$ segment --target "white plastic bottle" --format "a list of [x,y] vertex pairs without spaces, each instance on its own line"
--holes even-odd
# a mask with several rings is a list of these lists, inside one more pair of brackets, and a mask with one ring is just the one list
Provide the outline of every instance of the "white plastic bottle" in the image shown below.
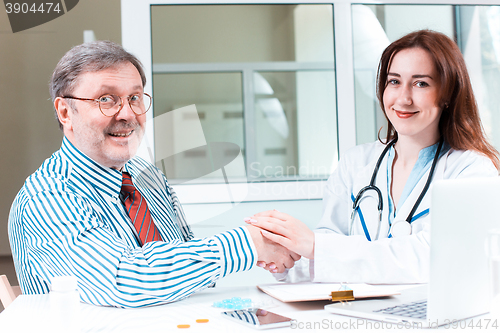
[[80,324],[79,320],[80,304],[79,294],[77,288],[77,279],[73,276],[61,276],[52,278],[51,283],[51,290],[49,294],[50,298],[50,311],[55,328],[54,332],[78,332]]

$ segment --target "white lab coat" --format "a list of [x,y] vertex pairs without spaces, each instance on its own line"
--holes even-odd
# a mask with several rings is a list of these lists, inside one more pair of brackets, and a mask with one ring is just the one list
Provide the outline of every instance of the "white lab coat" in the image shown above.
[[[282,274],[275,274],[277,279],[292,282],[311,280],[315,282],[382,283],[428,283],[430,251],[430,214],[424,211],[429,210],[432,184],[415,213],[415,217],[424,212],[421,216],[412,222],[412,235],[396,238],[388,238],[389,229],[388,216],[389,212],[387,200],[387,153],[382,162],[374,184],[381,190],[384,201],[379,240],[374,240],[378,225],[377,195],[375,191],[366,191],[359,207],[373,241],[368,241],[361,225],[359,214],[356,214],[352,236],[348,236],[353,203],[353,199],[361,189],[369,184],[376,163],[385,146],[379,142],[375,142],[355,147],[346,152],[335,171],[327,181],[323,202],[323,212],[321,220],[315,232],[315,252],[314,260],[302,259],[296,263],[295,267]],[[472,151],[459,151],[451,149],[438,160],[433,180],[458,178],[498,176],[498,172],[489,158]],[[401,207],[397,207],[395,221],[406,219],[423,188],[430,172],[430,167]]]

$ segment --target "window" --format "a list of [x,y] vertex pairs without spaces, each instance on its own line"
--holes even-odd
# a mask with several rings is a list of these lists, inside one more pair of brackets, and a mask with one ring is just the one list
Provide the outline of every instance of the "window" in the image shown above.
[[[155,126],[155,130],[172,132],[168,140],[155,141],[155,162],[162,168],[172,183],[219,183],[226,177],[239,181],[268,181],[298,179],[326,179],[338,160],[337,148],[333,24],[332,5],[155,5],[151,7],[154,117],[191,104],[195,105],[207,145],[217,142],[233,143],[226,146],[219,156],[233,155],[234,146],[240,147],[244,162],[241,167],[228,170],[225,176],[214,170],[207,174],[206,163],[211,163],[216,153],[202,146],[182,152],[164,145],[177,146],[176,140],[187,140],[184,136],[176,135],[177,125],[166,128]],[[176,151],[175,163],[162,163],[161,151]]]

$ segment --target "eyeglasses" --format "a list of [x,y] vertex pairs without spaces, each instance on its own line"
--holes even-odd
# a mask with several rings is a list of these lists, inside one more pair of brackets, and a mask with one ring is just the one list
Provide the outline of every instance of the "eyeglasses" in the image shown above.
[[[82,98],[70,96],[63,96],[63,98],[75,99],[85,101],[92,101],[97,102],[100,110],[103,115],[108,117],[112,117],[122,110],[123,106],[122,97],[116,95],[110,94],[105,94],[98,98],[99,99]],[[129,105],[133,112],[137,115],[141,115],[146,113],[150,109],[152,102],[152,98],[149,94],[145,93],[138,94],[134,94],[126,97],[128,101]]]

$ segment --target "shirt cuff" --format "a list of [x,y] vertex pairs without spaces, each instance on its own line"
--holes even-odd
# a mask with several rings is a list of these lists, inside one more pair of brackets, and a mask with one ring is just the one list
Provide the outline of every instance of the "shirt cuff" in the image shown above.
[[332,233],[327,233],[315,232],[315,247],[314,260],[311,260],[310,265],[311,281],[316,282],[338,282],[333,279],[332,281],[332,276],[335,275],[335,271],[339,267],[330,267],[335,265],[333,257],[339,253],[333,245],[341,242],[341,238],[345,237],[345,236]]
[[221,269],[220,276],[221,278],[233,273],[248,270],[255,266],[257,261],[257,252],[249,231],[244,227],[240,227],[235,229],[224,232],[215,236],[216,241],[219,243],[220,253],[220,261]]

